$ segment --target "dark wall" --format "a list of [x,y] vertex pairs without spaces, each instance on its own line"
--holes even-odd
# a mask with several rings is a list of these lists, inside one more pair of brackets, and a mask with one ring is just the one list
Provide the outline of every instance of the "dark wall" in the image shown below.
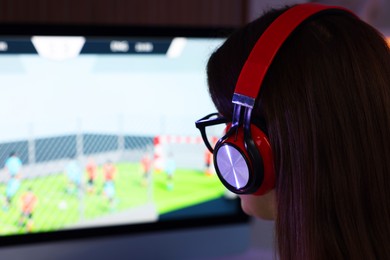
[[223,26],[234,27],[243,24],[246,20],[247,0],[35,0],[31,1],[21,0],[0,0],[0,22],[23,22],[38,23],[93,24],[115,24],[172,25],[216,26]]

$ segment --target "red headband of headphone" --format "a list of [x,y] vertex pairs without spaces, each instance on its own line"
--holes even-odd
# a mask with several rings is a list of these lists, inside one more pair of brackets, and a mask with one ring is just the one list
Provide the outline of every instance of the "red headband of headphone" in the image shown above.
[[[336,6],[329,6],[312,3],[308,3],[306,4],[299,4],[289,9],[279,16],[264,32],[258,40],[252,50],[242,69],[237,82],[234,95],[233,102],[241,105],[253,107],[254,101],[259,94],[263,79],[277,52],[288,37],[301,23],[309,18],[322,12],[331,10],[348,12],[352,14],[350,11],[344,8]],[[251,101],[242,103],[236,101],[238,95],[250,98]]]

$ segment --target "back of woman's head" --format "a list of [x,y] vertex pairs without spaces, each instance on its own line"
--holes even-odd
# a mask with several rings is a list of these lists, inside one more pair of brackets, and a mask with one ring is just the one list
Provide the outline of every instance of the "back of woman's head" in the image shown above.
[[[339,12],[321,14],[303,23],[287,40],[278,52],[265,77],[252,117],[256,119],[264,118],[273,153],[276,172],[276,189],[277,209],[276,230],[280,259],[390,259],[390,251],[387,244],[390,239],[390,197],[388,193],[390,182],[390,53],[382,36],[372,27],[350,14]],[[226,117],[231,118],[233,109],[231,100],[239,73],[252,48],[267,26],[286,9],[271,11],[233,34],[210,58],[207,69],[210,94],[219,112]]]

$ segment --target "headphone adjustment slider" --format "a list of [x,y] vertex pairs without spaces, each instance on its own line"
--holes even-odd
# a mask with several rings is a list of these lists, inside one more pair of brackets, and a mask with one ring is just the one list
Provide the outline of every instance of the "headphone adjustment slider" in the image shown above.
[[255,103],[255,99],[251,97],[236,93],[234,93],[232,101],[232,103],[243,106],[251,108],[253,108]]

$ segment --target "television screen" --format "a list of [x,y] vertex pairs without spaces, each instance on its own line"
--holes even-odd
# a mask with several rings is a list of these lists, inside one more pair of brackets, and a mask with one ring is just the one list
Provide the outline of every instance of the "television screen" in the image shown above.
[[[2,244],[67,238],[119,233],[128,233],[246,221],[236,197],[225,189],[214,172],[212,159],[194,125],[194,121],[215,110],[206,87],[205,67],[208,57],[223,41],[226,30],[171,28],[149,28],[65,26],[28,26],[14,25],[2,28],[0,38],[0,81],[2,91],[0,97],[0,237]],[[223,129],[217,129],[209,135],[215,139],[222,133]]]

